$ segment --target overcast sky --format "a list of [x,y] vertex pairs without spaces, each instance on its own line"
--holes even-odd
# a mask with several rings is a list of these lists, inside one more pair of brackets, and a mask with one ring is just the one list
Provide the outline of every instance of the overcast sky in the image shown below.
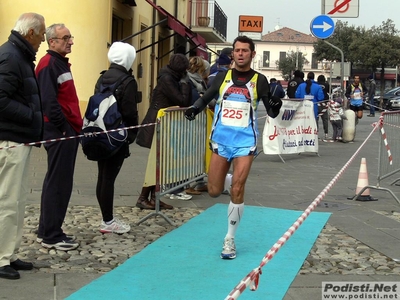
[[[236,2],[231,0],[215,0],[217,2],[228,17],[228,32],[227,41],[231,43],[238,34],[238,23],[240,15],[263,16],[263,35],[275,30],[276,25],[283,27],[287,27],[310,35],[310,23],[316,16],[321,15],[322,10],[321,8],[322,0],[244,0]],[[400,0],[359,0],[359,14],[358,18],[333,18],[335,22],[336,20],[346,21],[351,25],[353,24],[357,26],[363,25],[367,28],[374,26],[378,26],[388,19],[393,20],[397,28],[400,29]],[[328,2],[333,0],[324,0]]]

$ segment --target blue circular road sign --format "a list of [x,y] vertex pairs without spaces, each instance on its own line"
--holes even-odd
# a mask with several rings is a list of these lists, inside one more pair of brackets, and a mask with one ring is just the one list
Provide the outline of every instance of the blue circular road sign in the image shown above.
[[310,26],[310,30],[311,32],[316,38],[323,39],[329,38],[333,33],[334,32],[335,24],[332,18],[326,15],[321,15],[316,17],[311,21]]

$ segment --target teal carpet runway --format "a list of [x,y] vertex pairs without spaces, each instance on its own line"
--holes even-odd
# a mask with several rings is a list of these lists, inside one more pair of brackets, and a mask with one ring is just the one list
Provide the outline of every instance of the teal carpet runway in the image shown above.
[[[227,228],[227,204],[216,204],[180,227],[165,235],[113,270],[95,280],[69,296],[67,300],[95,299],[144,300],[223,300],[238,283],[253,269],[259,266],[262,259],[268,251],[296,220],[302,212],[298,211],[250,206],[245,206],[244,215],[236,235],[237,258],[233,260],[223,260],[219,257],[223,241]],[[238,299],[243,300],[248,299],[277,300],[282,299],[301,267],[319,234],[329,218],[330,213],[313,212],[266,266],[263,267],[257,291],[246,290]]]

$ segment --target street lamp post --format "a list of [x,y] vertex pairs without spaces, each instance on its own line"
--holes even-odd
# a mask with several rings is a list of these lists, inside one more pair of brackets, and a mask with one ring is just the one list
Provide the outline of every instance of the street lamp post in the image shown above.
[[255,68],[255,64],[257,64],[257,68],[259,71],[260,67],[260,61],[261,63],[263,58],[261,54],[256,54],[256,55],[253,59],[253,69],[257,69]]
[[[299,56],[300,50],[299,52],[300,47],[298,46],[296,46],[296,58],[295,69],[298,70],[299,68]],[[305,52],[301,54],[303,55],[301,56],[306,56],[307,54],[307,52]],[[304,50],[306,50],[305,46],[304,45]]]

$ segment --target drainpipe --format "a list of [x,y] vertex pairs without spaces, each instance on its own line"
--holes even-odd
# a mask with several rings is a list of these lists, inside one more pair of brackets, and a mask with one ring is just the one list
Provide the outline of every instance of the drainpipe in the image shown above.
[[[177,20],[178,18],[178,1],[180,0],[174,0],[174,16]],[[177,36],[175,35],[173,39],[174,45],[173,43],[174,52],[175,54],[175,45],[177,44],[176,42]]]
[[[151,44],[152,42],[151,51],[151,58],[150,79],[150,94],[152,94],[154,88],[155,68],[156,61],[155,56],[155,40],[156,30],[154,26],[152,29],[152,33]],[[153,19],[152,24],[155,24],[156,22],[156,9],[152,8],[153,12],[152,19]],[[156,0],[152,1],[156,4],[157,1]]]
[[174,15],[177,19],[178,13],[178,0],[174,0]]
[[190,13],[188,15],[188,27],[191,28],[192,28],[192,10],[193,4],[192,0],[189,0],[189,11]]

